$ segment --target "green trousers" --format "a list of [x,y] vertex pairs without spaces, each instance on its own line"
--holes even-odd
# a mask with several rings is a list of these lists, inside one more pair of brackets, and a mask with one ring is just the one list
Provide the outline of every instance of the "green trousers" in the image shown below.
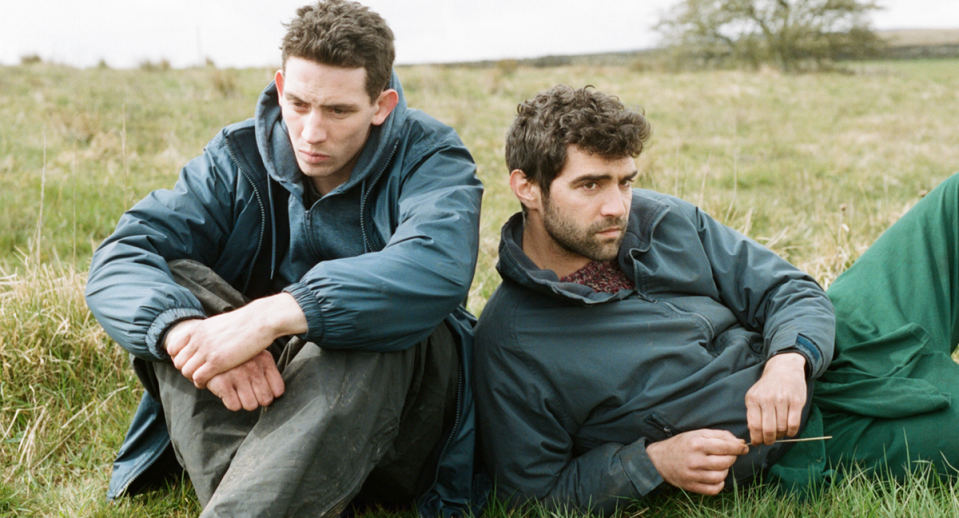
[[950,358],[959,340],[959,173],[944,181],[891,227],[845,272],[826,291],[836,310],[837,323],[835,356],[826,373],[815,383],[812,414],[802,436],[832,435],[830,440],[797,444],[771,471],[772,476],[794,487],[805,487],[829,479],[837,467],[854,467],[900,476],[920,465],[932,464],[939,473],[959,474],[959,365]]

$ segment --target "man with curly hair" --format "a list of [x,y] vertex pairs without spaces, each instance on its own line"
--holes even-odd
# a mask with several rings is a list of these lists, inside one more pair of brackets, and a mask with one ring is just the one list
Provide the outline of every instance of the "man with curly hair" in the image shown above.
[[475,382],[480,450],[495,479],[498,497],[516,504],[534,500],[555,508],[571,507],[605,513],[668,485],[713,495],[732,482],[748,480],[780,459],[791,444],[776,441],[800,433],[810,407],[810,380],[822,374],[833,353],[834,318],[831,304],[814,280],[754,241],[719,223],[694,206],[672,196],[631,187],[638,171],[634,162],[649,137],[651,128],[641,113],[626,108],[618,99],[588,88],[576,89],[559,85],[521,104],[505,141],[510,186],[523,208],[503,226],[497,267],[504,281],[485,306],[476,330]]
[[174,190],[155,191],[127,212],[93,256],[87,289],[87,304],[111,337],[134,356],[133,365],[146,390],[114,467],[108,498],[131,494],[183,467],[189,475],[206,516],[323,516],[339,514],[354,498],[391,503],[416,501],[419,514],[433,516],[467,512],[472,488],[473,420],[470,388],[471,318],[463,307],[476,263],[481,190],[472,158],[453,130],[419,111],[408,109],[393,67],[393,34],[381,16],[352,1],[329,0],[299,8],[282,42],[283,65],[258,100],[255,118],[225,128],[182,171]]

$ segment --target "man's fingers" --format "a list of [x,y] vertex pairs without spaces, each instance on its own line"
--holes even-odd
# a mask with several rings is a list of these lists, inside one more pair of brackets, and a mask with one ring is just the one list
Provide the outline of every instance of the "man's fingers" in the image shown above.
[[239,411],[242,407],[242,405],[235,390],[231,386],[230,388],[221,398],[223,403],[226,408],[232,411]]
[[224,377],[213,378],[208,385],[208,389],[215,395],[220,398],[226,408],[232,411],[236,411],[242,408],[239,399],[233,386],[228,378]]
[[[738,455],[706,455],[701,460],[693,469],[713,472],[726,471],[736,462]],[[724,479],[725,474],[721,475]]]
[[[207,363],[200,365],[192,365],[189,363],[184,368],[182,372],[192,380],[197,388],[205,388],[206,384],[216,375],[221,373],[219,372],[214,372],[214,369]],[[192,367],[194,369],[188,373],[188,368]]]
[[709,470],[695,470],[690,474],[690,478],[696,483],[709,484],[711,485],[716,484],[722,484],[728,475],[728,468],[721,468],[723,469]]
[[255,410],[259,407],[255,394],[248,380],[244,380],[236,387],[236,391],[243,409],[250,411]]
[[800,428],[804,401],[798,404],[790,406],[788,414],[788,424],[786,436],[793,437],[798,434]]
[[700,450],[707,455],[715,455],[719,456],[728,455],[736,456],[748,453],[748,447],[743,439],[738,438],[729,431],[723,430],[704,429],[694,432],[699,435],[700,445]]
[[[780,419],[777,416],[778,412],[776,406],[770,405],[762,408],[762,424],[763,428],[762,433],[762,442],[767,445],[772,445],[777,438],[777,431]],[[785,425],[783,428],[785,432]]]
[[737,456],[748,453],[748,447],[743,440],[736,438],[728,439],[709,439],[703,451],[706,455],[719,457],[730,456],[734,459]]
[[707,495],[715,495],[720,493],[724,486],[724,481],[719,481],[721,482],[711,484],[705,483],[691,483],[683,489],[697,493]]
[[258,405],[264,407],[269,405],[273,402],[274,396],[271,386],[267,381],[264,374],[264,376],[255,376],[251,377],[251,386]]
[[763,440],[762,436],[763,426],[762,420],[763,414],[760,406],[747,398],[747,423],[750,435],[750,444],[755,445],[762,444]]
[[272,365],[272,368],[267,368],[265,372],[266,381],[268,383],[274,398],[280,397],[285,392],[285,384],[281,375],[275,365]]

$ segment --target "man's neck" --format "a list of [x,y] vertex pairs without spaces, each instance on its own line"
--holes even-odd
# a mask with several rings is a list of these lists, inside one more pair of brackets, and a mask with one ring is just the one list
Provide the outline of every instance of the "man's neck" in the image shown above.
[[553,271],[558,277],[563,278],[579,270],[591,261],[587,258],[573,253],[563,248],[551,238],[542,225],[530,224],[527,220],[524,225],[523,240],[523,251],[540,269]]

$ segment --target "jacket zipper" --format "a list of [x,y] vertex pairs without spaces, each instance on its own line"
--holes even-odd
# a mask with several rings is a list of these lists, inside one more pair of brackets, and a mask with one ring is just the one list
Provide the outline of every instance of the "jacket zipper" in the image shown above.
[[156,463],[166,450],[171,445],[172,441],[168,436],[163,446],[159,449],[157,454],[146,464],[131,478],[120,488],[114,496],[115,499],[119,498],[125,494],[131,485],[147,471],[148,471],[151,466]]
[[667,421],[656,413],[652,413],[644,419],[646,422],[663,431],[668,437],[672,437],[679,432]]
[[[711,323],[704,317],[700,314],[680,309],[673,304],[664,300],[660,302],[675,312],[682,315],[689,315],[699,322],[707,333],[708,337],[710,341],[715,337],[715,332]],[[636,289],[637,294],[641,299],[656,304],[657,300],[648,297],[639,291],[638,286]],[[634,271],[634,279],[639,279],[638,262],[634,257],[633,259]]]
[[[243,288],[241,291],[245,293],[252,278],[257,260],[262,248],[266,222],[266,217],[265,210],[261,195],[256,187],[255,183],[249,175],[240,165],[231,146],[227,142],[226,148],[231,158],[241,175],[249,182],[261,212],[261,226],[256,250],[250,264],[248,273],[244,282]],[[265,179],[269,183],[269,176]]]
[[396,142],[393,147],[388,158],[379,172],[363,193],[361,200],[360,211],[360,223],[366,249],[369,252],[373,251],[372,243],[368,234],[365,222],[365,207],[369,196],[373,188],[378,182],[385,172],[392,160],[398,148],[399,142]]

